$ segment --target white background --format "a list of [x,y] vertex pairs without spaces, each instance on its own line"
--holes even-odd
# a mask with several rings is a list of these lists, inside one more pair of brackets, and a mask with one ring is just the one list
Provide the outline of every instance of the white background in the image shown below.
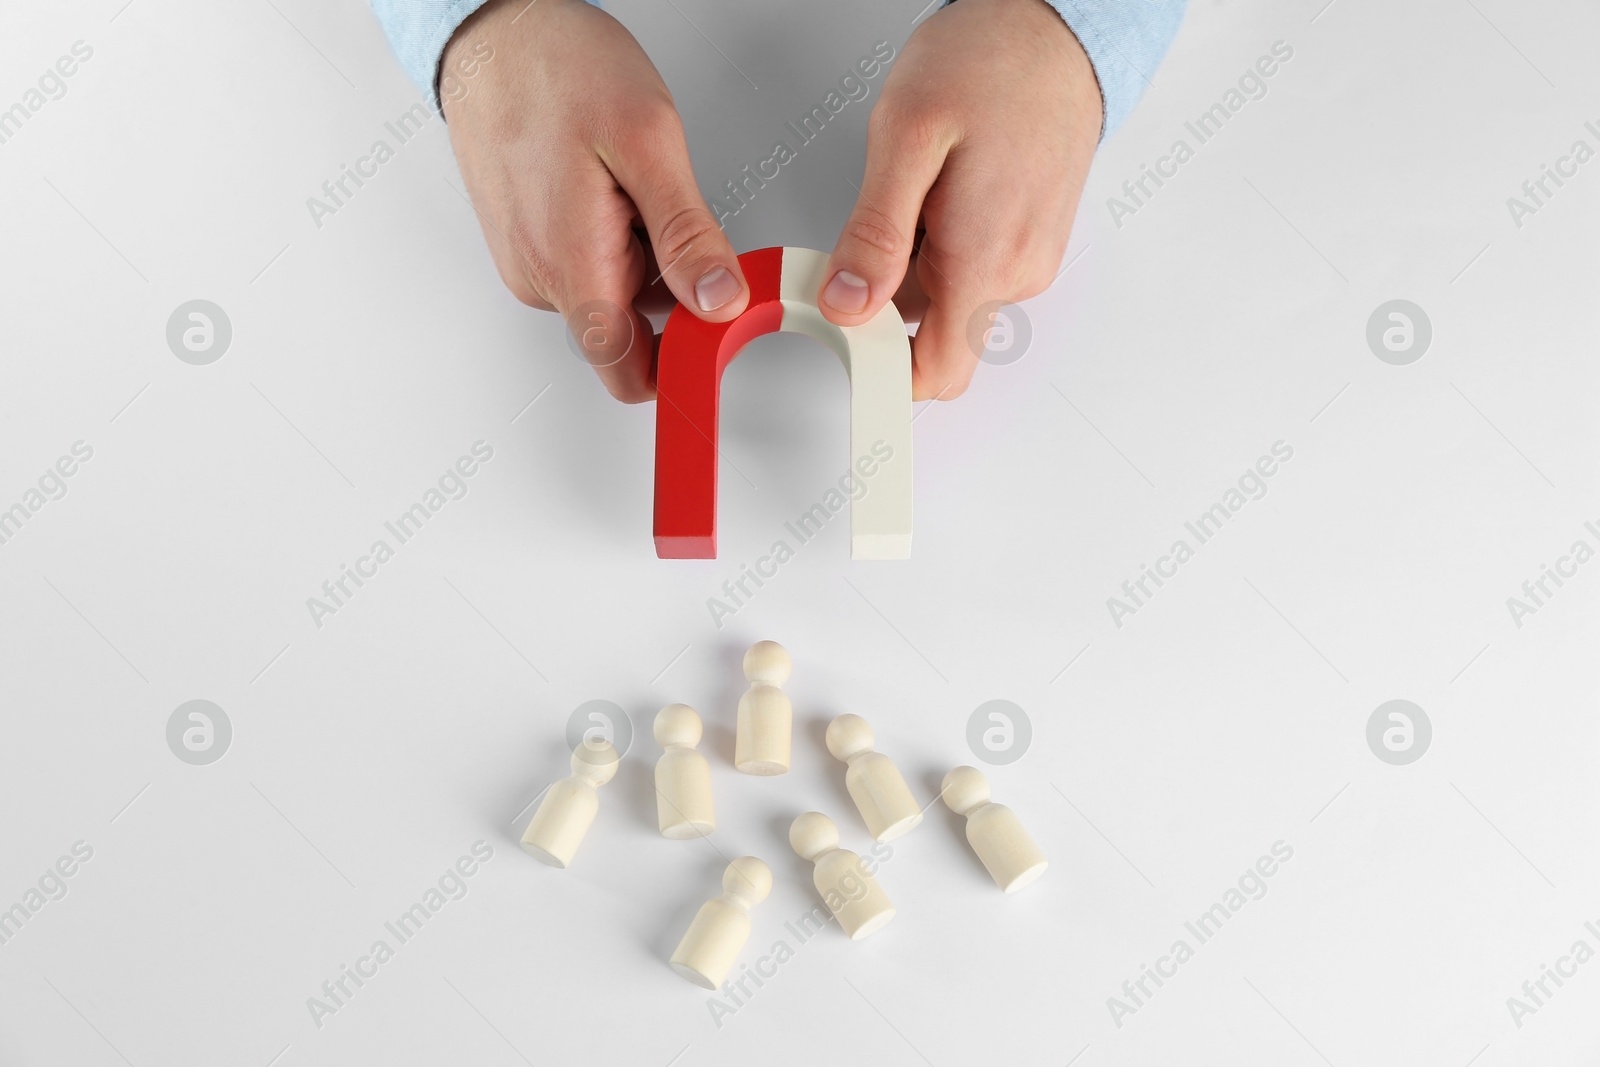
[[[653,408],[617,406],[565,346],[559,320],[518,306],[496,279],[437,119],[319,230],[305,203],[417,99],[363,5],[290,0],[9,4],[0,43],[0,108],[82,39],[94,56],[0,152],[3,385],[0,389],[0,507],[16,502],[79,439],[95,454],[0,552],[2,908],[81,840],[94,855],[0,952],[0,1063],[9,1064],[811,1063],[823,1057],[901,1064],[1580,1065],[1600,1055],[1600,962],[1588,963],[1518,1028],[1505,1002],[1600,921],[1595,775],[1596,563],[1516,627],[1505,603],[1600,518],[1594,427],[1599,162],[1592,162],[1518,229],[1505,202],[1600,120],[1594,6],[1497,0],[1197,3],[1141,107],[1098,155],[1061,280],[1027,307],[1034,342],[1019,363],[982,368],[967,397],[917,414],[915,559],[852,564],[842,516],[719,629],[705,603],[822,494],[847,462],[846,383],[833,356],[804,338],[760,338],[725,381],[720,560],[658,561],[650,535]],[[807,807],[834,814],[850,848],[870,845],[819,738],[832,714],[862,712],[925,800],[967,750],[967,716],[989,698],[1015,700],[1032,718],[1032,749],[989,777],[1053,860],[1045,879],[1011,899],[990,883],[941,805],[881,868],[899,917],[863,944],[826,929],[722,1024],[664,961],[729,856],[762,855],[778,876],[745,955],[754,962],[816,899],[783,831]],[[900,47],[921,4],[738,4],[616,4],[680,100],[702,189],[718,191],[882,39]],[[516,848],[528,803],[564,769],[567,714],[598,697],[625,705],[639,735],[572,870],[541,867]],[[860,180],[866,106],[852,105],[728,226],[736,248],[832,245]],[[666,842],[653,828],[651,716],[676,699],[705,713],[721,824],[709,842]],[[793,650],[797,748],[788,777],[748,779],[729,763],[742,648],[768,636]],[[305,602],[480,439],[495,457],[345,608],[316,628]],[[1280,439],[1294,459],[1135,616],[1115,626],[1105,602]],[[335,1015],[315,1026],[306,1003],[481,838],[494,859]],[[1115,226],[1105,203],[1281,39],[1294,58],[1135,215]],[[1115,1022],[1107,1004],[1279,840],[1294,858],[1135,1014]],[[235,735],[219,763],[190,767],[167,750],[167,717],[196,697],[224,707]],[[234,340],[214,365],[180,363],[164,341],[167,316],[195,297],[225,308]],[[1425,308],[1435,337],[1420,362],[1389,366],[1366,346],[1368,315],[1395,297]],[[1422,706],[1435,734],[1420,762],[1389,766],[1365,742],[1372,709],[1398,697]]]

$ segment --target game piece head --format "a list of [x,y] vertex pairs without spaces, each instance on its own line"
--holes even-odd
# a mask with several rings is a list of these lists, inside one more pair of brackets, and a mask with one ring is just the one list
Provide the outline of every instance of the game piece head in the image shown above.
[[817,856],[839,847],[840,839],[836,824],[827,816],[818,812],[807,812],[797,817],[792,824],[789,833],[790,843],[795,852],[803,858],[814,861]]
[[953,811],[964,816],[976,807],[988,802],[990,798],[990,785],[981,771],[969,766],[959,766],[946,773],[941,788],[941,795],[945,802]]
[[756,643],[749,648],[743,659],[743,670],[747,680],[753,683],[780,687],[789,679],[792,669],[792,659],[785,647],[774,641],[764,640]]
[[603,785],[610,781],[616,774],[620,760],[620,755],[614,745],[609,741],[597,736],[585,737],[574,751],[571,760],[572,774],[596,786]]
[[741,899],[748,907],[768,898],[773,882],[772,872],[766,863],[755,857],[745,856],[732,861],[725,870],[722,881],[723,892]]
[[825,743],[828,750],[837,760],[845,761],[873,749],[874,735],[866,721],[858,715],[846,713],[838,716],[831,721],[826,730]]
[[702,722],[697,712],[687,704],[675,703],[662,708],[654,720],[653,732],[656,742],[664,748],[676,744],[695,746],[700,742],[703,730]]

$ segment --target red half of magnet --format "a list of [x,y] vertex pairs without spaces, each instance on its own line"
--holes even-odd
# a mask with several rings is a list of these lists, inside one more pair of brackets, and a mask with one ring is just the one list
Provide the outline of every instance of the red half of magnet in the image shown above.
[[661,558],[716,558],[716,532],[720,382],[726,366],[752,338],[781,330],[783,316],[780,295],[783,248],[774,247],[747,252],[738,258],[751,293],[748,309],[729,323],[706,323],[680,304],[670,313],[658,351],[653,533],[657,555]]

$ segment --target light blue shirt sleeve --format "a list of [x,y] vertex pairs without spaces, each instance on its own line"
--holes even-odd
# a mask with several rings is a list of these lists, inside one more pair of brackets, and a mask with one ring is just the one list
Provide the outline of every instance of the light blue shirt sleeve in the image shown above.
[[1101,90],[1103,105],[1102,140],[1122,124],[1137,103],[1178,30],[1186,8],[1186,0],[1047,0],[1060,14],[1081,43],[1093,67]]
[[[1102,139],[1116,129],[1131,112],[1176,33],[1184,13],[1187,0],[1046,0],[1061,16],[1081,43],[1094,69],[1100,87],[1103,104]],[[487,0],[369,0],[403,68],[438,109],[437,90],[441,58],[454,32]]]

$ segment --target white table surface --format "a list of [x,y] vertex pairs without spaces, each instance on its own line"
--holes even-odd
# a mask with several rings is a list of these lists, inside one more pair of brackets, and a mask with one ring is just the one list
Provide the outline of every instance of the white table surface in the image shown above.
[[[1059,283],[1025,307],[1034,340],[1020,361],[983,368],[967,397],[916,416],[916,547],[909,563],[851,563],[842,516],[719,628],[705,603],[827,490],[847,460],[846,384],[832,355],[800,337],[763,337],[727,373],[719,560],[659,561],[650,542],[653,408],[615,405],[565,346],[558,319],[519,307],[497,281],[436,120],[318,229],[304,202],[416,101],[364,5],[293,0],[10,4],[0,38],[0,107],[8,107],[80,39],[94,55],[0,150],[3,383],[0,387],[0,508],[16,503],[78,440],[94,453],[0,550],[2,908],[20,902],[76,843],[93,853],[0,949],[0,1064],[174,1065],[896,1063],[1411,1065],[1588,1065],[1600,1051],[1600,962],[1586,962],[1531,1015],[1506,1004],[1581,939],[1600,950],[1595,664],[1600,563],[1589,563],[1518,626],[1505,602],[1600,520],[1595,421],[1600,162],[1590,162],[1517,227],[1505,201],[1600,124],[1594,5],[1483,0],[1197,3],[1142,106],[1098,156]],[[730,1015],[664,963],[729,856],[762,855],[778,875],[744,959],[765,955],[816,899],[783,831],[798,810],[830,811],[852,848],[869,846],[819,737],[843,709],[864,713],[923,798],[968,751],[967,717],[987,699],[1015,701],[1032,721],[1032,747],[989,777],[1053,860],[1045,879],[1011,899],[991,885],[942,805],[881,866],[897,919],[860,945],[824,930]],[[881,39],[901,45],[921,4],[754,5],[616,3],[679,99],[702,189],[719,190]],[[625,706],[638,736],[573,869],[554,872],[516,847],[527,804],[564,769],[567,715],[594,698]],[[862,166],[866,106],[852,105],[728,226],[736,248],[832,245]],[[651,716],[670,700],[704,711],[721,824],[709,842],[665,842],[653,828]],[[778,780],[737,775],[729,758],[742,648],[768,636],[794,651],[795,768]],[[316,627],[305,604],[480,439],[494,458],[343,607]],[[1106,202],[1280,40],[1294,57],[1134,215],[1114,223]],[[1294,457],[1123,626],[1105,604],[1280,440]],[[314,1022],[307,1003],[480,840],[493,857],[333,1015]],[[222,359],[190,366],[167,348],[167,317],[193,298],[223,307],[234,335]],[[224,758],[194,767],[167,748],[168,717],[195,698],[224,708],[234,733]],[[1367,318],[1395,298],[1424,308],[1434,337],[1420,361],[1392,366],[1367,347]],[[1393,698],[1416,702],[1433,726],[1423,759],[1391,766],[1367,747],[1368,717]],[[1185,930],[1279,841],[1294,854],[1204,945]],[[1130,1016],[1107,1004],[1181,938],[1195,954]]]

